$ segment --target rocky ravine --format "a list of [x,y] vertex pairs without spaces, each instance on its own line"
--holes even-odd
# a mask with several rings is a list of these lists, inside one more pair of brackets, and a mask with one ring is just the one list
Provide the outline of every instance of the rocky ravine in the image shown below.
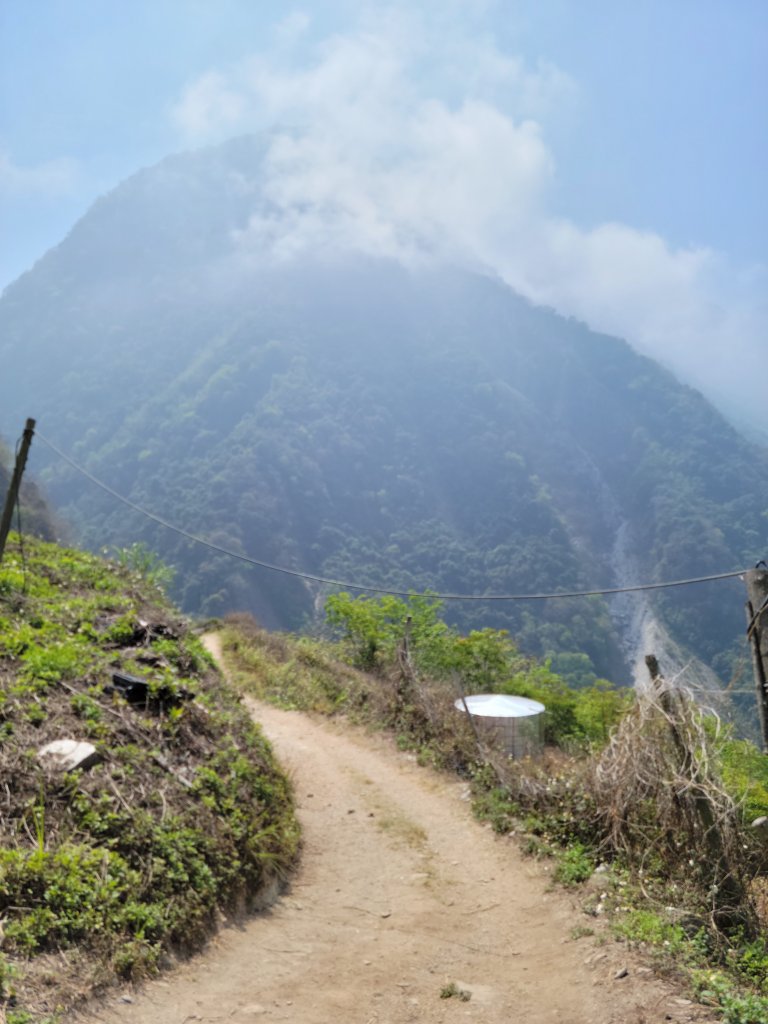
[[[565,893],[549,889],[546,868],[519,855],[513,840],[499,838],[471,818],[464,784],[418,767],[412,757],[396,752],[387,740],[334,723],[254,704],[253,711],[293,774],[305,839],[302,864],[287,894],[265,912],[224,929],[207,951],[139,992],[114,992],[82,1020],[94,1024],[183,1024],[194,1022],[288,1021],[306,1024],[392,1024],[473,1021],[479,1024],[648,1024],[665,1021],[714,1021],[714,1017],[653,976],[644,965],[576,908]],[[596,935],[574,939],[577,926],[596,927]]]

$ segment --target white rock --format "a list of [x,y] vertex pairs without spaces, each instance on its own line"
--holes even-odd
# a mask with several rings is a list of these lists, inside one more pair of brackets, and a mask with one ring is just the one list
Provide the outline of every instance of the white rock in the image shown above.
[[38,750],[38,758],[42,760],[54,760],[64,771],[70,771],[79,768],[87,768],[98,762],[101,758],[94,745],[85,741],[79,741],[71,739],[54,740]]

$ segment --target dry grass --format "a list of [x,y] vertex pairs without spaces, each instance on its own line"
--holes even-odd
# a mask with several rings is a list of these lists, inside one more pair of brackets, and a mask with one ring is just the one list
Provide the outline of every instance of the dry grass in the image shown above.
[[597,825],[605,851],[639,867],[653,861],[671,877],[683,879],[705,894],[711,919],[718,930],[730,931],[740,926],[748,935],[757,933],[757,918],[748,883],[753,869],[740,810],[719,777],[715,752],[719,723],[715,717],[703,713],[689,692],[657,680],[625,717],[601,755],[594,761],[591,782],[597,813]]

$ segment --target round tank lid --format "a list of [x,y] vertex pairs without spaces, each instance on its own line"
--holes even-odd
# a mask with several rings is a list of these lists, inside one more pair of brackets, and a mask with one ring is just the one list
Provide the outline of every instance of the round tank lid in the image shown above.
[[471,714],[479,716],[520,718],[540,714],[546,710],[544,705],[537,701],[524,697],[502,694],[479,694],[466,697],[464,702],[460,697],[454,703],[456,708],[461,711],[465,710],[464,703]]

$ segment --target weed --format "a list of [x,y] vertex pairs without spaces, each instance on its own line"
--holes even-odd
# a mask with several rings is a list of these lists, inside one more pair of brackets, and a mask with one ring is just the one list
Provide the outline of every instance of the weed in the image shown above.
[[133,643],[136,635],[137,623],[133,614],[130,612],[122,615],[112,622],[110,626],[101,633],[101,639],[104,644],[111,645],[118,647],[127,646]]
[[88,694],[82,693],[77,693],[70,696],[70,705],[77,717],[88,723],[98,723],[103,720],[104,714],[101,703]]
[[4,955],[0,952],[0,1004],[4,1003],[14,997],[14,981],[18,975],[18,971],[13,965],[9,963]]
[[61,679],[71,679],[88,669],[91,660],[91,656],[85,644],[78,639],[43,645],[38,644],[27,649],[21,659],[24,664],[23,677],[32,680],[42,680],[46,682],[56,682]]
[[175,574],[175,569],[164,564],[157,554],[151,551],[145,543],[135,543],[127,548],[119,549],[116,553],[117,564],[122,568],[140,577],[145,581],[156,588],[162,593],[168,590],[173,581]]
[[739,941],[737,935],[734,947],[729,952],[730,967],[763,994],[768,996],[768,939],[760,937],[750,942]]
[[416,848],[423,847],[427,840],[427,835],[424,829],[401,813],[393,811],[377,817],[376,821],[379,829],[397,838],[409,846]]
[[553,851],[550,845],[534,836],[526,836],[521,843],[521,849],[524,855],[539,858],[549,858],[553,856]]
[[686,933],[680,925],[665,919],[657,913],[644,909],[632,909],[616,919],[614,926],[616,933],[630,941],[663,950],[671,954],[681,951],[687,942]]
[[485,791],[474,785],[475,793],[473,804],[473,811],[479,820],[489,822],[496,833],[503,834],[513,831],[521,808],[515,801],[511,800],[509,794],[505,789],[498,787]]
[[44,704],[40,702],[38,698],[34,698],[27,707],[25,713],[27,721],[34,726],[38,726],[47,720],[47,712]]
[[440,994],[440,999],[449,999],[455,997],[464,1002],[468,1002],[471,998],[471,992],[460,988],[455,982],[451,982],[442,987]]
[[752,993],[741,993],[736,990],[733,984],[722,972],[710,970],[695,972],[693,978],[696,993],[701,1002],[717,1008],[721,1014],[722,1024],[763,1024],[768,1018],[768,998]]
[[587,880],[594,873],[595,863],[589,852],[580,843],[576,843],[557,854],[557,863],[553,876],[555,880],[566,886],[573,886]]
[[121,978],[134,981],[157,973],[162,953],[162,947],[160,943],[152,943],[143,938],[138,938],[123,943],[112,956],[112,966],[116,975]]
[[750,821],[762,816],[768,815],[768,758],[749,741],[726,740],[721,746],[719,754],[724,781],[737,800],[741,803],[745,820]]
[[119,916],[120,909],[139,880],[137,873],[131,870],[122,858],[106,849],[66,844],[54,852],[47,853],[39,847],[30,855],[17,850],[0,850],[0,865],[3,879],[2,894],[5,905],[25,908],[6,925],[6,938],[13,947],[28,954],[41,950],[65,947],[95,932],[103,931],[114,913]]

